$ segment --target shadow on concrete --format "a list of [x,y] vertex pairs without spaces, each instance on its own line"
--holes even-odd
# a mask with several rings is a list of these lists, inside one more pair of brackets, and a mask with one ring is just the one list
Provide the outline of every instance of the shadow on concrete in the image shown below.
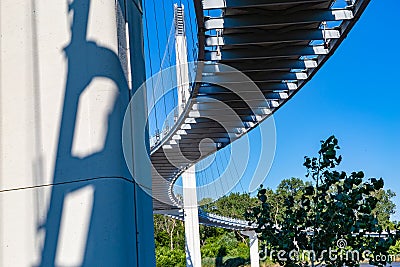
[[[59,250],[60,231],[64,204],[67,196],[73,192],[89,186],[93,188],[93,202],[83,257],[82,266],[137,266],[135,220],[135,185],[125,163],[122,147],[121,136],[124,113],[129,101],[129,89],[119,56],[110,49],[100,46],[96,42],[87,40],[87,27],[91,0],[75,0],[69,6],[69,11],[74,14],[71,26],[71,41],[64,49],[68,65],[68,69],[60,128],[56,162],[54,171],[52,192],[45,222],[37,230],[44,230],[45,236],[41,257],[40,266],[55,266],[57,253],[64,253]],[[113,81],[118,89],[113,108],[103,122],[107,125],[107,135],[102,150],[81,158],[72,155],[72,148],[77,118],[77,113],[80,96],[95,77],[102,77]],[[118,0],[117,5],[124,11],[125,5],[124,0]]]

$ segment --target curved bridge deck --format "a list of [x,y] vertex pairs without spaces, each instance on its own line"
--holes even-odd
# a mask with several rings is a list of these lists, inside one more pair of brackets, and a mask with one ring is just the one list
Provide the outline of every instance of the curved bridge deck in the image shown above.
[[[186,108],[171,131],[151,149],[151,154],[153,182],[154,210],[160,212],[164,211],[175,217],[172,210],[181,208],[180,202],[173,192],[173,182],[190,166],[241,137],[271,115],[284,104],[311,79],[346,37],[371,0],[344,1],[320,0],[204,0],[195,2],[198,23],[199,61],[197,79]],[[201,220],[206,224],[218,225],[209,214]],[[234,69],[246,74],[241,76]],[[206,14],[218,14],[214,16]]]

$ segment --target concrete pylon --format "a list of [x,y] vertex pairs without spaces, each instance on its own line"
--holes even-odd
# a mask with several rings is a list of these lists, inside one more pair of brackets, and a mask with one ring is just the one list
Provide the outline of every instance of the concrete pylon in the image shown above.
[[200,237],[199,230],[198,207],[197,200],[195,168],[194,166],[185,171],[182,175],[183,189],[184,212],[185,234],[186,266],[191,267],[201,267]]
[[[186,265],[189,267],[201,267],[200,237],[199,230],[197,195],[196,183],[195,166],[191,166],[182,174],[183,190],[184,213],[185,231],[185,239]],[[175,32],[175,41],[177,79],[178,113],[181,114],[184,110],[185,106],[190,94],[189,87],[189,77],[188,66],[187,45],[184,18],[184,6],[179,6],[175,3],[174,8]]]
[[179,115],[182,113],[188,100],[190,95],[189,86],[189,79],[187,45],[184,16],[184,7],[183,5],[179,7],[176,3],[174,6],[175,36],[176,66],[177,76],[177,83],[178,109]]
[[250,249],[250,255],[251,267],[259,267],[260,265],[259,251],[258,242],[258,238],[256,233],[253,229],[252,231],[242,231],[241,233],[249,237]]
[[[151,197],[144,193],[134,182],[125,162],[122,147],[122,122],[133,90],[141,85],[145,78],[142,29],[142,9],[140,0],[125,1],[121,0],[62,0],[44,1],[34,0],[24,1],[0,0],[0,224],[0,266],[155,266],[152,209]],[[150,166],[142,165],[135,169],[135,174],[151,179]],[[135,149],[135,144],[140,140],[133,140],[135,158],[146,157],[147,151]],[[144,106],[135,107],[135,114],[148,114]],[[132,66],[133,77],[129,77],[129,60]]]

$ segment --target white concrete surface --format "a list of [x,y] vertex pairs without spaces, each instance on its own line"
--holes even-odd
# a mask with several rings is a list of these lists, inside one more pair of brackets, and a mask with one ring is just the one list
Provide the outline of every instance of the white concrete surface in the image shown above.
[[186,172],[182,174],[183,191],[184,211],[185,235],[186,266],[191,267],[201,267],[200,235],[199,232],[199,222],[198,213],[197,194],[196,183],[195,166],[191,166]]
[[[121,139],[122,120],[131,95],[127,83],[128,65],[125,38],[125,17],[129,23],[132,70],[135,76],[131,78],[134,89],[144,81],[143,49],[140,0],[126,1],[127,8],[125,13],[125,1],[119,0],[92,1],[88,0],[55,0],[51,1],[27,0],[0,0],[0,266],[155,266],[151,198],[134,184],[123,157]],[[148,175],[151,171],[146,166],[141,170],[134,171],[140,175]],[[140,114],[147,114],[143,106],[135,111]],[[147,153],[139,150],[138,155]]]
[[250,253],[250,257],[251,267],[259,267],[260,265],[259,249],[258,238],[256,233],[253,229],[252,231],[242,231],[241,233],[249,237]]

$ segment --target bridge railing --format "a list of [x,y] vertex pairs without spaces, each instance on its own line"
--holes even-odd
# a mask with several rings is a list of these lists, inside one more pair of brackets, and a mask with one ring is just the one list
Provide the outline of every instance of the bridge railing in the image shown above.
[[[160,98],[150,101],[151,102],[157,101],[149,111],[149,115],[155,109],[159,109],[168,110],[165,112],[154,112],[157,114],[163,114],[158,116],[158,121],[162,121],[162,127],[156,126],[149,127],[154,130],[152,130],[149,137],[150,145],[150,149],[157,147],[169,135],[174,128],[173,126],[178,122],[180,115],[179,110],[185,110],[187,104],[189,99],[182,103],[178,103],[177,99],[177,80],[171,79],[169,83],[164,81],[163,82],[155,81],[155,86],[148,86],[148,91],[155,90],[156,93],[149,92],[148,95],[161,95]],[[187,55],[188,67],[189,81],[194,81],[203,72],[198,67],[197,61],[202,60],[202,52],[204,49],[204,39],[202,34],[199,34],[199,29],[198,22],[204,18],[198,18],[198,5],[192,1],[188,0],[184,9],[184,26],[187,45]],[[167,66],[160,66],[161,75],[157,74],[152,76],[154,77],[158,75],[162,77],[164,71],[165,76],[176,76],[176,73],[170,73],[178,70],[170,64],[180,64],[174,59],[170,58],[169,60],[164,60],[163,62],[167,63]],[[175,28],[171,29],[168,43],[174,44],[167,46],[164,54],[170,56],[174,56],[176,52],[171,50],[175,47]],[[173,93],[174,101],[173,109],[171,109],[171,99],[165,100],[164,98],[168,97],[166,93],[172,86],[175,92]],[[192,82],[188,85],[190,96],[192,93],[198,85]],[[153,121],[149,121],[149,125],[154,123]],[[167,102],[167,107],[165,107],[165,102]]]

